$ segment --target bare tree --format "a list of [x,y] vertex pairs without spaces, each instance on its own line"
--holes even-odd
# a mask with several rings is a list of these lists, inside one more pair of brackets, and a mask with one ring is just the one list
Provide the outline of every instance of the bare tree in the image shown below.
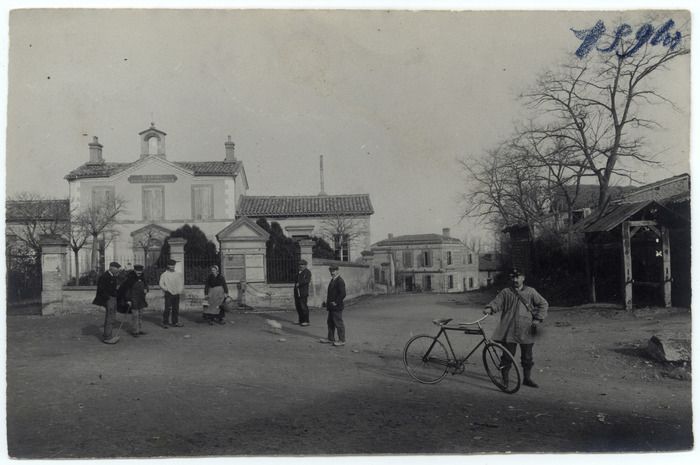
[[69,245],[74,255],[75,267],[75,273],[76,285],[80,278],[80,274],[79,251],[85,246],[91,235],[85,224],[82,223],[80,214],[73,214],[72,217],[69,232]]
[[349,256],[349,250],[350,246],[363,236],[364,233],[359,220],[349,217],[338,215],[324,218],[320,225],[320,231],[323,236],[328,239],[330,243],[334,244],[335,250],[337,255],[336,259],[343,260],[343,257]]
[[465,207],[464,216],[483,219],[491,223],[495,228],[500,229],[508,225],[519,224],[526,225],[534,237],[535,227],[542,221],[550,201],[550,192],[538,174],[538,166],[532,164],[526,153],[514,146],[512,142],[506,142],[496,149],[488,152],[484,157],[475,161],[466,159],[459,161],[464,171],[469,184],[464,199]]
[[91,266],[91,270],[96,270],[98,265],[98,257],[100,245],[101,236],[111,231],[116,223],[118,216],[125,211],[126,205],[126,201],[118,196],[113,198],[107,198],[84,207],[78,214],[78,220],[92,239]]
[[671,103],[655,89],[652,77],[660,73],[673,61],[689,53],[687,46],[689,36],[677,32],[672,37],[669,31],[674,25],[671,20],[655,31],[649,22],[640,26],[636,35],[631,34],[632,28],[627,25],[620,26],[612,34],[606,32],[602,23],[588,31],[576,31],[579,37],[589,41],[593,34],[598,47],[595,51],[562,66],[559,70],[546,72],[538,80],[535,86],[523,96],[527,104],[538,113],[539,128],[531,131],[539,140],[554,139],[576,157],[566,162],[576,169],[580,169],[579,176],[594,175],[599,186],[598,206],[601,213],[610,201],[610,185],[614,175],[633,179],[632,172],[624,163],[635,160],[644,164],[656,163],[653,156],[644,152],[643,131],[659,126],[648,114],[649,108],[658,103]]
[[40,238],[44,235],[67,237],[69,231],[70,217],[67,200],[57,200],[33,192],[23,192],[7,199],[7,218],[13,223],[10,228],[20,242],[38,257],[41,252]]

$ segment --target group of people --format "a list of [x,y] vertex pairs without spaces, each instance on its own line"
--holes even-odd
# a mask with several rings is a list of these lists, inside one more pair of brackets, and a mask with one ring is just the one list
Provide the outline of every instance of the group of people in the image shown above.
[[[511,286],[502,290],[484,309],[485,314],[501,313],[499,323],[492,337],[514,355],[519,345],[525,386],[539,387],[532,378],[534,336],[547,314],[548,302],[533,288],[524,285],[525,274],[514,268],[509,274]],[[113,335],[113,326],[117,311],[132,314],[131,334],[136,337],[146,334],[142,329],[142,312],[148,305],[146,298],[149,288],[143,274],[143,265],[135,265],[120,284],[119,275],[120,263],[111,262],[108,270],[99,278],[96,295],[93,304],[106,308],[103,341],[109,345],[119,342],[119,335]],[[329,268],[331,277],[327,290],[326,299],[323,303],[327,311],[327,337],[318,341],[335,346],[344,346],[346,342],[343,315],[346,286],[337,266],[332,264]],[[164,294],[163,328],[184,326],[179,321],[179,300],[184,288],[184,276],[175,270],[176,260],[169,259],[165,272],[160,275],[159,285]],[[218,266],[212,266],[204,288],[205,299],[203,317],[211,326],[215,323],[225,324],[225,300],[230,298],[225,278],[220,273]],[[294,300],[300,326],[310,326],[308,299],[312,275],[306,260],[301,260],[294,286]],[[501,370],[505,381],[511,368],[509,359],[504,359]]]
[[[331,344],[336,347],[345,346],[345,327],[343,319],[344,301],[346,294],[346,287],[345,282],[339,274],[339,268],[335,265],[330,265],[329,270],[331,277],[327,290],[326,299],[323,304],[328,312],[327,321],[327,337],[319,340],[322,343]],[[301,326],[310,326],[308,302],[309,288],[311,281],[311,272],[308,268],[308,262],[302,259],[299,263],[299,269],[294,286],[294,299],[296,310],[298,314],[298,320],[297,324]]]
[[[107,344],[116,344],[119,340],[119,334],[114,334],[114,326],[117,313],[131,314],[131,335],[135,337],[145,335],[142,326],[142,318],[143,310],[148,307],[147,298],[149,287],[145,278],[143,265],[136,265],[124,275],[120,273],[121,265],[117,262],[111,262],[107,271],[101,275],[98,281],[96,295],[92,303],[105,308],[105,318],[103,332],[103,342]],[[179,320],[180,297],[184,290],[184,275],[175,269],[176,261],[170,258],[166,264],[166,270],[160,275],[159,286],[163,293],[164,304],[161,327],[165,329],[185,326]],[[224,303],[229,296],[225,280],[219,271],[218,266],[214,265],[210,269],[204,290],[205,297],[203,317],[211,326],[215,323],[225,324],[224,318],[225,314]]]

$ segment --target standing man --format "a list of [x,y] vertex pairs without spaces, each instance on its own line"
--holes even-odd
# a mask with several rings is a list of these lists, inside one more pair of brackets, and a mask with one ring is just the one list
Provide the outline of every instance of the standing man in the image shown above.
[[[175,267],[176,261],[170,258],[167,262],[167,268],[165,272],[160,275],[159,285],[164,293],[164,308],[162,326],[166,330],[169,324],[175,327],[181,327],[184,325],[178,321],[179,313],[179,307],[180,295],[184,289],[184,278],[182,273],[175,271]],[[169,322],[172,317],[172,323]]]
[[[513,268],[509,275],[512,285],[508,288],[502,290],[484,309],[484,314],[493,314],[501,312],[501,318],[492,338],[504,346],[514,357],[519,344],[521,352],[521,364],[523,368],[524,378],[523,385],[535,388],[539,386],[531,379],[531,371],[534,364],[533,357],[534,336],[540,323],[546,318],[549,303],[533,288],[524,285],[525,276],[518,268]],[[509,364],[501,368],[504,381],[507,380],[507,374],[511,368]]]
[[[328,337],[324,339],[320,339],[320,343],[329,343],[336,347],[345,345],[345,328],[342,315],[344,307],[343,301],[346,295],[346,288],[344,280],[339,275],[338,267],[335,265],[330,265],[329,270],[331,277],[327,292],[326,307],[328,314],[327,322],[328,328]],[[337,329],[338,341],[335,340],[335,332]]]
[[104,307],[106,311],[103,333],[103,342],[107,344],[115,344],[119,341],[119,337],[112,334],[114,320],[116,315],[117,303],[117,296],[119,284],[118,279],[118,274],[121,267],[119,263],[115,262],[111,262],[107,271],[101,275],[98,281],[96,295],[92,303],[95,305]]
[[306,266],[308,265],[307,261],[302,259],[299,263],[299,271],[297,275],[294,287],[294,299],[295,305],[298,315],[298,324],[302,326],[309,326],[309,309],[307,304],[309,292],[309,287],[311,280],[311,273]]

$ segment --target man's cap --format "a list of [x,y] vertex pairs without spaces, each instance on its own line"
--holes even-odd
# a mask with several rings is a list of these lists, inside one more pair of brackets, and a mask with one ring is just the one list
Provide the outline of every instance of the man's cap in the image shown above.
[[330,265],[329,267],[329,271],[336,271],[340,268],[336,265]]
[[306,265],[309,263],[306,260],[302,259],[299,262],[300,265]]
[[134,268],[135,271],[142,271],[144,270],[144,266],[142,265],[135,265]]
[[510,277],[524,276],[524,274],[519,268],[515,267],[511,269],[508,275]]
[[169,259],[167,262],[167,265],[170,266],[174,266],[177,262],[173,259]]
[[118,262],[114,261],[109,264],[110,269],[112,267],[117,268],[121,268],[121,266]]

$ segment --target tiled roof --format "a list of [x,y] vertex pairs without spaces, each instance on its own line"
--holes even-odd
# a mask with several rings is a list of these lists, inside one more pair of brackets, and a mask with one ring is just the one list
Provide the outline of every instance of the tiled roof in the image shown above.
[[99,164],[84,164],[69,173],[65,177],[65,179],[72,180],[82,178],[109,177],[122,171],[132,165],[134,163],[124,163],[107,162]]
[[[172,162],[176,165],[184,169],[192,172],[196,176],[235,176],[239,171],[242,164],[241,161],[232,162],[216,161],[186,162]],[[139,162],[138,161],[130,163],[107,162],[99,164],[91,164],[87,163],[82,165],[65,176],[66,180],[73,180],[81,178],[87,178],[110,177]]]
[[52,221],[53,220],[66,221],[70,221],[70,208],[68,199],[61,199],[57,200],[30,200],[26,201],[8,200],[6,203],[6,222],[20,222],[29,219]]
[[385,239],[372,245],[380,247],[383,246],[400,245],[429,244],[456,243],[458,244],[462,242],[458,239],[437,234],[418,234],[416,235],[403,235]]
[[272,218],[279,217],[312,216],[331,216],[338,215],[349,216],[372,215],[374,211],[368,194],[352,194],[348,195],[287,196],[242,196],[238,210],[239,215],[257,218],[262,217]]

